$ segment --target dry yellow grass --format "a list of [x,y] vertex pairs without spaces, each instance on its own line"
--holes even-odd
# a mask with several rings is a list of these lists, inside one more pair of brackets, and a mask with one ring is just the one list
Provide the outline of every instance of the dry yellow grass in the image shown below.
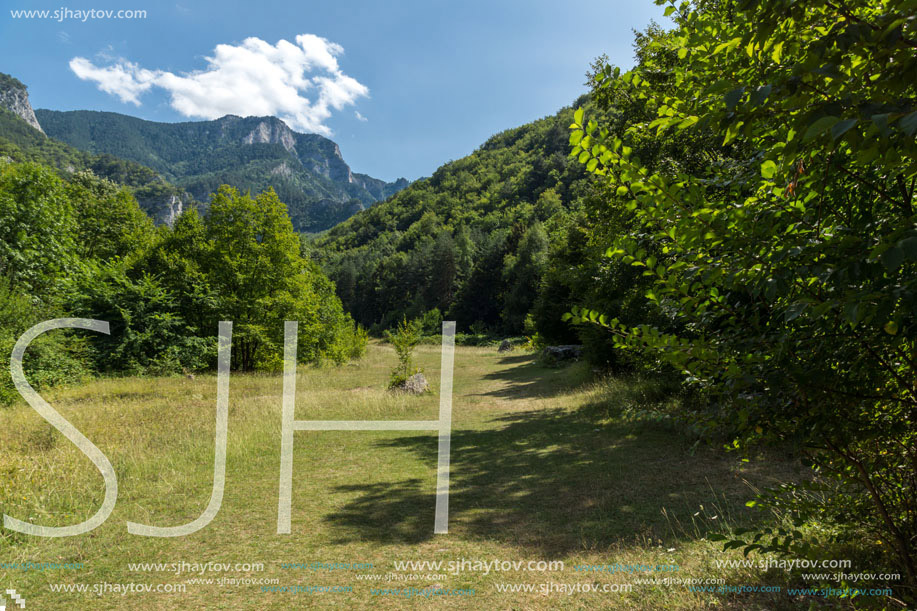
[[[702,535],[750,519],[743,504],[752,494],[746,480],[758,485],[780,474],[705,450],[692,454],[679,435],[658,426],[622,421],[615,407],[634,394],[626,381],[591,381],[584,365],[544,370],[526,353],[501,354],[486,348],[457,348],[455,366],[450,534],[433,536],[436,439],[427,432],[297,432],[295,436],[292,535],[276,535],[280,434],[281,376],[231,375],[226,492],[220,513],[208,527],[188,537],[156,540],[127,534],[126,520],[168,527],[194,520],[207,504],[211,490],[216,377],[100,380],[81,387],[45,392],[45,398],[107,454],[119,478],[118,506],[104,525],[87,535],[62,539],[43,539],[0,532],[0,562],[82,562],[81,570],[20,571],[0,568],[4,588],[17,588],[32,609],[195,609],[368,608],[397,608],[417,604],[402,597],[372,595],[372,587],[437,587],[474,589],[474,596],[438,597],[427,604],[465,609],[625,609],[788,608],[786,596],[747,597],[690,593],[685,587],[636,585],[629,593],[542,594],[540,584],[630,584],[634,576],[573,571],[576,564],[678,564],[678,577],[723,577],[731,584],[765,584],[776,578],[750,569],[716,570],[713,561],[741,555],[724,554]],[[0,413],[0,503],[5,514],[47,525],[73,524],[93,514],[103,497],[102,480],[92,463],[23,403]],[[436,419],[438,396],[409,397],[384,391],[395,356],[389,347],[373,343],[361,362],[341,367],[301,368],[298,381],[296,419]],[[356,574],[389,574],[398,560],[461,560],[562,560],[567,568],[553,572],[472,572],[400,583],[359,581]],[[128,571],[128,562],[205,562],[264,563],[264,571],[203,576],[279,580],[279,586],[350,586],[350,593],[263,593],[261,585],[187,584],[187,573]],[[48,585],[106,583],[186,584],[183,594],[53,593]],[[285,570],[281,564],[317,562],[373,563],[372,571]],[[436,392],[438,385],[439,347],[420,346],[418,358]],[[535,593],[510,593],[497,591],[502,584],[537,584]]]

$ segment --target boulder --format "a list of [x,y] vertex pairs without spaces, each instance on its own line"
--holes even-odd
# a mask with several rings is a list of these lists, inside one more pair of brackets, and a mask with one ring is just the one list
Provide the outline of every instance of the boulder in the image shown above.
[[498,352],[502,353],[509,352],[513,350],[513,346],[512,342],[508,339],[503,339],[498,348]]
[[582,353],[582,345],[560,345],[558,346],[548,346],[543,349],[542,356],[550,360],[558,361],[575,360],[579,359]]
[[429,385],[423,373],[418,372],[410,377],[394,389],[412,394],[422,394],[429,391]]

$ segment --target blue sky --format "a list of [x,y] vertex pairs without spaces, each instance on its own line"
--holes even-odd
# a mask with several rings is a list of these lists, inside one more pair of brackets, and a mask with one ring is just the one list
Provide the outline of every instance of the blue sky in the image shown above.
[[[355,2],[351,0],[227,2],[124,0],[120,2],[5,0],[0,20],[0,69],[27,83],[34,108],[107,110],[159,121],[199,120],[224,114],[277,114],[299,131],[323,131],[340,145],[345,159],[354,170],[389,180],[402,176],[413,179],[431,174],[442,163],[469,154],[492,134],[553,113],[586,91],[584,75],[592,59],[604,52],[621,67],[632,65],[631,30],[644,28],[652,18],[663,24],[662,10],[649,0],[560,2],[535,0]],[[13,19],[10,10],[147,10],[146,19]]]

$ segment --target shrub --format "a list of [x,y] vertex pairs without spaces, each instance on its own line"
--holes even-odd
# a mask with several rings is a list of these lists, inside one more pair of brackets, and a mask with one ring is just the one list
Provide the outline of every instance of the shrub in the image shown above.
[[398,387],[413,375],[421,370],[414,368],[413,351],[420,342],[421,338],[421,324],[417,319],[409,322],[405,316],[394,333],[390,332],[386,333],[387,340],[393,345],[398,356],[399,364],[391,371],[389,388]]
[[[23,366],[28,382],[37,390],[55,385],[78,383],[95,374],[91,362],[91,353],[86,338],[77,332],[58,330],[40,336],[31,343],[23,359]],[[55,317],[50,310],[35,303],[34,299],[11,289],[9,281],[0,281],[0,359],[8,365],[0,368],[0,405],[10,405],[20,396],[13,384],[8,364],[14,346],[21,334],[34,324]]]
[[[866,548],[881,545],[903,574],[901,594],[912,600],[917,587],[917,403],[915,341],[917,334],[917,199],[917,84],[912,75],[917,66],[912,28],[905,26],[914,8],[899,0],[884,3],[850,0],[844,4],[776,1],[671,4],[677,27],[646,46],[638,67],[628,74],[604,65],[593,85],[598,98],[639,101],[655,116],[622,129],[609,129],[575,111],[571,151],[623,201],[637,228],[611,243],[607,255],[640,271],[653,282],[645,297],[685,325],[674,332],[647,321],[637,325],[600,311],[576,310],[572,319],[606,326],[619,349],[636,351],[670,366],[706,399],[696,414],[708,431],[732,434],[737,449],[763,443],[794,445],[803,452],[817,475],[820,505],[799,501],[804,496],[790,487],[759,500],[790,509],[806,523],[830,522],[844,539]],[[705,166],[664,163],[649,166],[637,156],[636,140],[652,132],[718,137]],[[788,549],[786,536],[764,547],[757,536],[744,550]]]

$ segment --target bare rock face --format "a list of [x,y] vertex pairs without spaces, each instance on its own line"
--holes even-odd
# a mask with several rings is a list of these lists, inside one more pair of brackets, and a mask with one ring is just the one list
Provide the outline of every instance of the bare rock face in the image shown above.
[[35,129],[44,132],[38,122],[30,103],[26,86],[16,79],[6,74],[0,73],[0,107],[7,109],[20,117]]
[[183,212],[183,203],[180,197],[176,195],[171,195],[166,203],[166,208],[164,221],[168,226],[172,227],[175,221]]
[[193,197],[185,191],[177,191],[173,188],[164,188],[158,192],[147,193],[137,197],[140,206],[156,224],[163,224],[173,226],[178,217],[182,215],[189,207],[195,205]]
[[243,140],[244,144],[267,143],[279,143],[288,151],[293,151],[295,148],[295,139],[292,131],[282,120],[274,120],[270,121],[262,120]]
[[400,385],[395,388],[397,390],[411,394],[422,394],[429,391],[429,385],[423,373],[418,372],[406,380]]

